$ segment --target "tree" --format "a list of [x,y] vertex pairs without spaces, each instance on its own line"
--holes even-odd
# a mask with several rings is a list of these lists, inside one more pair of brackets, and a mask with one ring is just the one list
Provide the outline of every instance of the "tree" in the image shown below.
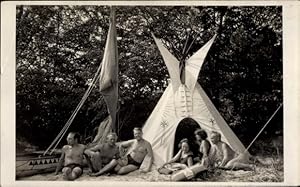
[[[153,6],[123,6],[117,8],[117,24],[119,59],[120,107],[120,139],[124,140],[131,137],[131,127],[136,126],[142,126],[152,111],[167,85],[168,73],[161,56],[154,43],[151,33],[162,40],[165,46],[180,60],[181,64],[211,38],[217,32],[217,37],[204,63],[198,80],[222,115],[246,145],[253,138],[282,100],[282,26],[281,7],[270,6],[262,7],[225,7]],[[17,30],[17,44],[16,57],[17,63],[16,82],[17,98],[16,102],[17,118],[17,136],[25,137],[29,141],[42,147],[47,146],[61,129],[84,94],[101,62],[108,28],[109,16],[109,7],[103,6],[18,6],[16,16]],[[107,114],[105,104],[98,90],[98,84],[75,119],[71,129],[78,131],[86,137],[92,134],[93,130]],[[282,129],[282,124],[276,127]]]

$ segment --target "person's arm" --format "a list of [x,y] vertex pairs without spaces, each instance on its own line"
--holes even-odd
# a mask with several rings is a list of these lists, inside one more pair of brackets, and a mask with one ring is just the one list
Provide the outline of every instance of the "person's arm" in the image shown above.
[[125,148],[129,147],[130,146],[134,143],[135,140],[133,139],[131,140],[125,141],[120,143],[120,147]]
[[208,142],[206,141],[204,141],[203,146],[203,157],[208,157],[209,153],[209,150],[210,146]]
[[88,151],[90,151],[90,149],[86,149],[86,147],[84,147],[84,151],[83,154],[86,159],[88,167],[90,171],[90,172],[94,172],[93,169],[92,163],[89,154],[88,156]]
[[187,161],[188,168],[189,166],[190,168],[193,164],[193,160],[192,156],[188,156]]
[[123,150],[129,147],[133,144],[135,140],[133,139],[134,140],[130,140],[122,142],[119,144],[119,151],[121,155],[123,155],[125,151]]
[[119,144],[118,146],[117,144],[117,149],[115,155],[114,154],[114,159],[117,159],[121,157],[120,148]]
[[224,167],[230,159],[229,150],[226,144],[224,142],[222,145],[223,158],[222,161],[220,165],[222,167]]
[[153,161],[153,152],[151,144],[147,142],[146,144],[147,154],[144,159],[147,157],[147,160],[149,157],[149,161],[145,162],[149,165],[146,165],[145,170],[143,170],[141,171],[148,172],[149,172],[151,168]]
[[211,145],[207,159],[203,159],[210,162],[206,163],[210,165],[209,166],[213,168],[216,167],[217,167],[217,160],[216,153],[216,149],[214,145]]
[[84,152],[85,155],[90,157],[97,151],[99,151],[100,153],[101,148],[100,150],[100,145],[98,145],[94,146],[95,147],[85,149]]
[[209,153],[209,155],[208,156],[214,159],[217,159],[215,158],[216,156],[216,148],[213,146],[211,146]]
[[207,167],[211,164],[212,164],[214,163],[210,161],[213,161],[213,158],[211,154],[212,153],[212,149],[208,141],[204,141],[202,147],[203,153],[201,161],[201,164]]
[[182,152],[181,148],[176,155],[169,161],[168,161],[163,165],[165,165],[175,162],[179,160]]
[[88,150],[94,152],[99,151],[100,153],[102,146],[98,144],[99,145],[96,145],[93,147],[85,150]]
[[56,168],[55,175],[57,175],[62,168],[64,163],[65,153],[65,149],[64,151],[65,146],[64,148],[63,146],[61,156],[59,160],[58,164]]
[[103,149],[103,144],[99,144],[97,145],[93,146],[95,147],[89,148],[85,148],[85,151],[84,152],[87,156],[92,157],[92,155],[93,155],[97,152],[101,153]]

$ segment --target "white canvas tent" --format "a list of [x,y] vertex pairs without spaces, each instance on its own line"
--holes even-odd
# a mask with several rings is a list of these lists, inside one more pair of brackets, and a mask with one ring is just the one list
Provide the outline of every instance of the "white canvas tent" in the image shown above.
[[143,137],[151,143],[154,154],[154,165],[159,166],[172,158],[175,139],[175,133],[178,125],[184,118],[191,118],[195,120],[209,135],[211,131],[216,131],[222,134],[222,140],[226,142],[237,152],[244,152],[245,148],[237,137],[224,120],[206,94],[203,89],[197,81],[200,70],[206,56],[215,38],[215,36],[209,41],[198,51],[189,58],[186,62],[184,75],[185,77],[185,84],[182,84],[180,77],[179,62],[163,45],[161,41],[157,39],[153,36],[157,46],[161,53],[170,75],[170,83],[164,92],[149,118],[146,122],[143,128],[144,133]]

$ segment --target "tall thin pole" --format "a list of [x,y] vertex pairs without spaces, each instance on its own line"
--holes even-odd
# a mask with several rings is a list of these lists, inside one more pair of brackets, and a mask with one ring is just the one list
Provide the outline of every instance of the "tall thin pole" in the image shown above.
[[[243,153],[243,154],[247,153],[249,149],[259,136],[263,131],[265,128],[273,118],[275,115],[279,110],[282,106],[283,104],[281,103],[279,107],[277,109],[269,119],[259,132],[256,136],[248,146]],[[232,171],[235,167],[235,165],[233,165],[233,167],[229,170]]]
[[256,140],[261,133],[262,133],[265,128],[269,123],[278,111],[282,106],[284,104],[281,103],[279,107],[277,109],[269,119],[263,127],[252,141],[248,146],[244,152],[245,154],[248,150]]

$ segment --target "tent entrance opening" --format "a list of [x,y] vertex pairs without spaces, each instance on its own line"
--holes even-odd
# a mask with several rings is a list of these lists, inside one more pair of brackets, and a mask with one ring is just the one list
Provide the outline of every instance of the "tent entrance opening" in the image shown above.
[[199,128],[201,128],[199,124],[194,120],[191,118],[186,118],[182,120],[181,120],[177,127],[175,134],[174,148],[173,157],[179,151],[180,147],[178,147],[179,142],[183,139],[186,138],[188,139],[190,145],[190,149],[195,153],[196,153],[198,149],[198,145],[196,143],[195,145],[195,140],[194,131]]

